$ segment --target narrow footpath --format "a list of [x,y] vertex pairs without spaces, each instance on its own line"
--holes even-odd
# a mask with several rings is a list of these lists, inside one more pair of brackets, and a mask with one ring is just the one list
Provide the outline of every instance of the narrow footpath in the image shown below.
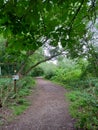
[[31,101],[31,106],[21,115],[17,117],[14,121],[7,125],[0,127],[0,130],[75,130],[73,126],[73,121],[69,114],[68,109],[68,105],[69,107],[67,100],[66,100],[64,95],[66,92],[66,90],[64,88],[54,84],[49,81],[45,80],[41,78],[37,78],[37,86],[35,94],[30,95],[29,97],[30,103]]

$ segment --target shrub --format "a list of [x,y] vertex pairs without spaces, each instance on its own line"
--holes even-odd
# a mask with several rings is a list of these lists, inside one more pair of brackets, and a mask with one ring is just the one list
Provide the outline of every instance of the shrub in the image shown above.
[[44,72],[42,68],[41,67],[37,67],[33,69],[31,73],[31,76],[35,77],[38,76],[43,76]]
[[55,76],[56,71],[57,67],[55,64],[51,63],[45,63],[41,66],[44,72],[44,77],[48,79],[50,79]]
[[83,91],[82,92],[79,90],[75,91],[74,91],[70,93],[67,95],[71,102],[71,106],[70,111],[73,117],[77,119],[76,127],[79,128],[81,128],[85,130],[87,129],[88,130],[97,130],[98,128],[98,101],[97,97],[93,96],[95,95],[90,94],[86,91],[81,90]]
[[27,76],[23,78],[24,79],[19,80],[17,84],[18,90],[18,91],[17,95],[21,97],[24,96],[28,95],[30,93],[32,86],[34,89],[35,83],[34,79],[30,76]]

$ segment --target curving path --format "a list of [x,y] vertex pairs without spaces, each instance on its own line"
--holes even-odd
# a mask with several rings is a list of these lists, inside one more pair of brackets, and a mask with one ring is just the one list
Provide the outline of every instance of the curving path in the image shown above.
[[75,130],[73,126],[73,121],[68,112],[68,104],[66,100],[64,95],[66,92],[66,90],[64,88],[54,84],[49,81],[45,80],[41,78],[37,78],[37,88],[35,94],[32,94],[29,98],[31,102],[31,105],[22,115],[18,116],[16,120],[9,124],[5,126],[0,127],[0,130]]

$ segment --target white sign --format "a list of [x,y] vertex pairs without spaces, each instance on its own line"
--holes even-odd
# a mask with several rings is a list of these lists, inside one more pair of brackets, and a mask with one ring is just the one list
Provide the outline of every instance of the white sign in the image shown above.
[[19,80],[19,75],[13,75],[12,78],[14,80]]

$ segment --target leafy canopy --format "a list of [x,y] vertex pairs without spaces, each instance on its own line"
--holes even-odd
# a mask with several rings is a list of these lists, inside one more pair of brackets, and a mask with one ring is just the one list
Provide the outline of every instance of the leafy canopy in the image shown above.
[[82,39],[84,34],[86,33],[87,27],[87,23],[92,20],[95,15],[95,10],[97,9],[96,4],[97,6],[97,1],[95,0],[64,0],[66,1],[60,0],[0,0],[0,31],[5,37],[8,41],[8,48],[10,48],[14,50],[31,50],[35,51],[36,50],[41,46],[46,43],[47,40],[49,40],[49,44],[56,46],[58,45],[58,42],[61,42],[62,46],[67,48],[68,49],[73,49],[80,44],[80,39]]

